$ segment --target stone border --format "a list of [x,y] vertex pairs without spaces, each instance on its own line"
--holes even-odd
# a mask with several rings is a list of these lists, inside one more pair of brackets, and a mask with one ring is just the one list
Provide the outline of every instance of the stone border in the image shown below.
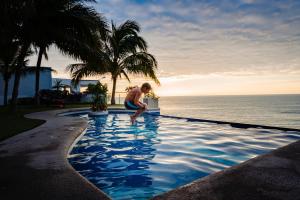
[[[18,199],[21,197],[27,199],[76,199],[101,199],[105,200],[110,198],[77,172],[73,168],[68,162],[67,157],[70,147],[78,137],[83,133],[87,126],[87,121],[78,117],[62,116],[58,114],[65,112],[83,112],[86,108],[80,108],[76,109],[67,109],[34,113],[25,116],[29,118],[42,119],[47,121],[40,126],[0,142],[0,199]],[[213,174],[153,198],[154,199],[210,199],[214,200],[229,199],[288,199],[295,200],[300,199],[300,141],[298,141],[264,155],[259,156],[235,166]],[[220,121],[205,120],[189,118],[180,118],[183,119],[217,123]],[[271,128],[267,126],[251,125],[256,127]],[[228,122],[220,122],[228,124],[235,124]],[[284,130],[283,128],[273,127],[277,129]],[[298,131],[296,128],[291,131]],[[112,109],[114,111],[121,109]]]
[[[195,118],[183,117],[167,115],[159,114],[160,110],[154,109],[149,112],[145,113],[152,115],[156,116],[156,115],[170,118],[179,119],[184,119],[191,122],[195,121],[199,122],[203,122],[221,124],[227,124],[235,128],[240,128],[244,129],[251,128],[257,128],[277,130],[288,131],[293,131],[300,132],[300,129],[294,128],[281,127],[265,125],[252,124],[233,122],[214,120],[210,120]],[[87,113],[88,111],[87,107],[83,109],[81,108],[80,108],[76,110],[69,110],[69,111],[58,114],[60,116],[67,116],[73,114]],[[123,109],[125,108],[110,108],[107,110],[119,113],[133,113],[136,111],[129,110]]]
[[[214,120],[210,120],[195,118],[180,117],[167,115],[158,115],[160,116],[177,119],[186,119],[186,120],[191,122],[195,121],[200,122],[204,122],[220,124],[227,124],[235,128],[240,128],[244,129],[251,128],[258,128],[269,129],[273,129],[285,131],[293,131],[300,132],[300,129],[292,128],[280,127],[264,125],[250,124],[234,122],[222,121]],[[150,114],[153,115],[157,115],[155,114]]]

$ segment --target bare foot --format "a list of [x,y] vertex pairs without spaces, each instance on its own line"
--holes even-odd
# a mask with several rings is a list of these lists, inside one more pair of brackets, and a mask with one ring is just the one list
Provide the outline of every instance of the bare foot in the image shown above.
[[134,124],[136,120],[134,116],[133,115],[131,116],[130,117],[132,125]]

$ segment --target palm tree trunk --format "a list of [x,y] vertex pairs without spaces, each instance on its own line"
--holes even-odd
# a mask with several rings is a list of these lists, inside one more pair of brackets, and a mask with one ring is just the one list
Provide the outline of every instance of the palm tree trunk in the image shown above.
[[5,63],[5,68],[3,76],[4,84],[4,94],[3,105],[6,106],[7,104],[8,88],[8,87],[10,76],[8,71],[9,65],[8,63]]
[[7,104],[8,89],[9,79],[4,79],[4,96],[3,103],[5,107]]
[[36,68],[36,73],[35,90],[35,101],[36,105],[40,105],[39,92],[40,76],[40,72],[42,57],[44,53],[45,49],[44,45],[43,47],[42,45],[39,50],[38,58]]
[[16,112],[17,108],[17,101],[19,86],[21,75],[21,70],[24,64],[24,60],[29,47],[30,47],[30,43],[27,43],[26,41],[26,43],[22,45],[20,53],[18,57],[17,68],[16,66],[15,75],[13,90],[11,104],[11,110],[12,112]]
[[111,105],[115,105],[116,104],[115,101],[115,97],[116,87],[117,77],[113,77],[113,86],[111,100]]
[[15,74],[14,83],[12,97],[11,104],[11,108],[12,112],[16,112],[17,108],[17,102],[18,92],[20,80],[21,75],[21,71],[20,69],[16,69]]

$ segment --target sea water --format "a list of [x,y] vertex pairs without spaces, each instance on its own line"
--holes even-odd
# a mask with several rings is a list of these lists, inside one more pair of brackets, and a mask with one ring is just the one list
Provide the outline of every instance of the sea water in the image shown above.
[[274,126],[293,128],[297,128],[300,129],[300,95],[245,95],[241,96],[211,96],[179,97],[161,97],[159,100],[161,110],[161,114],[173,115],[178,116],[199,118],[203,119],[220,120],[232,122],[248,123],[255,124]]

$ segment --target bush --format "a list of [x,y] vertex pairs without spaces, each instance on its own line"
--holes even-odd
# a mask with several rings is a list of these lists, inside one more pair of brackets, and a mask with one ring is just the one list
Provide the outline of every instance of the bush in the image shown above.
[[60,105],[58,106],[63,107],[65,103],[64,99],[66,98],[67,94],[65,92],[58,90],[40,90],[39,94],[40,98],[40,102],[41,104],[50,105]]
[[18,98],[17,100],[17,104],[20,105],[32,105],[36,102],[35,101],[33,97],[25,97],[23,98]]
[[87,90],[85,91],[89,94],[92,94],[93,96],[92,110],[95,111],[99,111],[106,110],[107,108],[107,94],[108,88],[107,90],[107,85],[102,85],[99,81],[96,85],[92,84],[89,84]]

